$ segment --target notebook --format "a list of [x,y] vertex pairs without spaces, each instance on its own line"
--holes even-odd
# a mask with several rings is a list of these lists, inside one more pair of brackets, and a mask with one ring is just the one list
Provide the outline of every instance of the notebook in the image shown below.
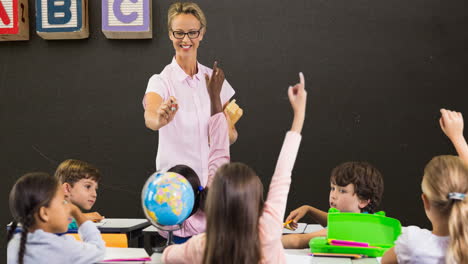
[[300,234],[304,233],[304,231],[307,225],[306,223],[298,223],[298,228],[295,230],[290,230],[286,228],[283,228],[283,234]]
[[147,253],[144,248],[117,248],[107,247],[106,250],[106,254],[104,260],[100,262],[111,263],[117,262],[134,261],[150,261],[151,259]]

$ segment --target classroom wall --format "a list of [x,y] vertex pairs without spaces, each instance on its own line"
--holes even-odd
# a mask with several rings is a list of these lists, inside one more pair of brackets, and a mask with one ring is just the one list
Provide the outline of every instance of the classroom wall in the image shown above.
[[[245,162],[254,168],[268,187],[284,135],[289,128],[292,116],[286,92],[288,86],[297,82],[299,70],[305,72],[308,95],[307,114],[302,143],[294,171],[287,212],[303,204],[311,204],[323,209],[328,209],[329,174],[332,168],[345,160],[366,160],[377,166],[384,173],[385,189],[382,207],[388,215],[400,219],[404,225],[414,224],[429,228],[420,199],[420,182],[424,166],[435,154],[454,154],[454,149],[438,127],[439,107],[456,109],[468,115],[466,100],[468,93],[468,8],[466,1],[406,0],[381,1],[359,0],[231,1],[197,1],[208,16],[208,31],[199,49],[199,61],[210,67],[216,58],[225,71],[227,79],[235,89],[237,102],[244,108],[244,116],[238,124],[239,139],[231,148],[232,160]],[[59,162],[70,157],[94,163],[104,174],[95,209],[107,217],[144,217],[140,204],[140,193],[145,180],[155,169],[157,134],[145,128],[141,101],[149,78],[170,62],[174,52],[167,35],[166,14],[171,1],[153,1],[153,18],[154,38],[150,40],[107,40],[101,32],[101,1],[90,1],[90,39],[81,40],[47,41],[35,35],[34,1],[30,0],[31,41],[0,43],[0,168],[2,172],[2,226],[10,221],[8,210],[8,193],[16,179],[24,173],[37,170],[53,173]]]

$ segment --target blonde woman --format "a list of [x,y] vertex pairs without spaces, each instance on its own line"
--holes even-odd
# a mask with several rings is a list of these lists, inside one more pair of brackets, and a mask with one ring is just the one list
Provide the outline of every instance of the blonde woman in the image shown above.
[[[208,179],[209,143],[208,129],[211,114],[210,99],[207,89],[207,83],[211,75],[217,73],[197,61],[197,51],[206,31],[207,23],[204,13],[197,4],[189,2],[178,2],[171,5],[168,11],[168,30],[175,52],[172,62],[164,68],[160,74],[155,74],[150,78],[143,101],[145,111],[144,115],[146,127],[159,132],[158,148],[156,160],[156,166],[157,170],[167,171],[177,165],[183,164],[186,171],[194,171],[200,182],[199,189],[201,193],[206,188]],[[200,212],[193,215],[191,220],[187,222],[183,229],[175,232],[176,236],[186,238],[204,231],[206,223],[204,214]],[[235,92],[228,82],[224,81],[221,88],[220,96],[222,105],[226,104]],[[230,125],[228,130],[229,136],[229,143],[233,143],[237,138],[237,132],[234,126]],[[218,68],[215,61],[214,69]]]
[[440,120],[441,127],[445,134],[450,138],[458,152],[459,156],[436,156],[426,165],[422,182],[422,198],[426,214],[433,227],[431,231],[414,226],[410,226],[404,229],[402,234],[396,242],[395,247],[385,253],[382,259],[382,264],[398,263],[403,264],[417,263],[434,264],[444,263],[451,264],[463,264],[468,263],[468,161],[468,147],[463,136],[463,119],[460,113],[441,109],[442,116]]

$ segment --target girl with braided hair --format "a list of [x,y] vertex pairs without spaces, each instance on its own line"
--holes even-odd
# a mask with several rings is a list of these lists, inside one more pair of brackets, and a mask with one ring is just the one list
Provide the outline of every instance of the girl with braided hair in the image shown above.
[[[45,173],[28,173],[17,180],[10,193],[9,202],[10,210],[14,219],[7,236],[8,245],[7,254],[7,264],[45,263],[49,264],[58,263],[94,263],[103,259],[105,254],[105,244],[102,239],[99,231],[94,224],[85,217],[79,208],[65,200],[65,195],[57,179]],[[76,241],[73,237],[65,235],[61,236],[56,233],[66,233],[71,216],[76,219],[79,226],[78,232],[84,242]],[[18,224],[21,224],[21,233],[14,234]]]

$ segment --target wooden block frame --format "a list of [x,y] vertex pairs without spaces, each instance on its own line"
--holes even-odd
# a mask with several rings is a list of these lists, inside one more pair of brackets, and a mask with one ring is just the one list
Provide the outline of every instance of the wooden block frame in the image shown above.
[[29,27],[28,4],[28,0],[0,0],[0,41],[10,41],[29,40]]
[[76,21],[73,21],[74,24],[69,26],[65,26],[62,24],[49,24],[49,21],[47,21],[48,25],[43,24],[44,20],[47,16],[47,4],[48,0],[35,0],[36,4],[36,22],[37,34],[43,38],[51,40],[58,39],[81,39],[88,38],[89,36],[88,0],[63,0],[60,2],[70,1],[72,6],[77,9],[75,14],[72,11],[70,20],[67,24],[75,17]]
[[[137,4],[140,1],[142,1],[142,12],[132,12],[126,15],[120,14],[116,16],[115,11],[121,12],[121,9],[115,10],[121,7],[123,0],[102,0],[102,31],[107,38],[112,39],[151,39],[153,35],[152,28],[152,0],[132,0],[133,4]],[[136,14],[137,15],[142,15],[141,23],[135,23],[136,18],[131,16]],[[119,20],[119,15],[121,19],[127,20],[125,21]],[[127,8],[129,8],[127,1]],[[116,2],[118,6],[116,7]]]

